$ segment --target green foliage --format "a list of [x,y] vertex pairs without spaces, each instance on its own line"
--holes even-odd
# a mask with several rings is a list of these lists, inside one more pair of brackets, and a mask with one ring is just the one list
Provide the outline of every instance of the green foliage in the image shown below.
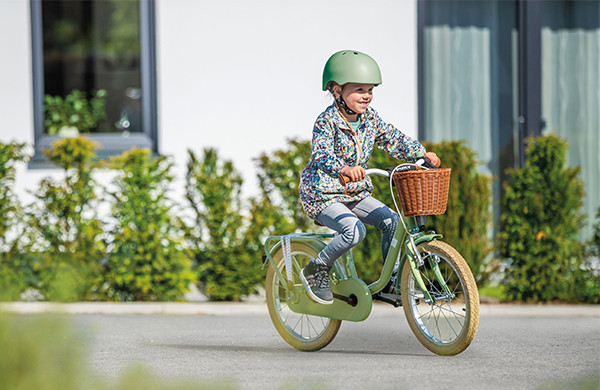
[[167,194],[169,184],[173,179],[171,172],[172,162],[164,156],[153,157],[148,149],[134,149],[110,159],[111,168],[119,171],[113,183],[115,188],[110,194],[114,201],[112,206],[114,221],[114,225],[110,232],[111,237],[108,248],[108,260],[103,269],[106,288],[104,292],[109,299],[120,301],[145,300],[180,300],[194,280],[190,259],[183,246],[183,235],[178,227],[181,223],[173,217],[174,208]]
[[593,234],[589,241],[589,255],[594,257],[600,258],[600,205],[597,210],[596,216],[597,222],[592,229],[594,229]]
[[[467,260],[478,283],[482,283],[491,275],[486,263],[486,258],[491,249],[487,233],[491,217],[490,204],[490,179],[477,172],[476,154],[460,142],[443,142],[441,143],[425,143],[427,150],[435,152],[440,157],[443,167],[452,167],[447,214],[428,217],[428,228],[442,233],[445,241],[456,248]],[[353,250],[357,269],[360,276],[368,282],[376,281],[381,271],[382,260],[381,247],[381,234],[377,229],[368,226],[366,239]],[[394,208],[394,203],[390,194],[389,180],[373,177],[374,196],[388,206]],[[384,168],[397,166],[400,162],[382,151],[375,149],[369,162],[370,167]]]
[[[242,179],[231,161],[220,161],[216,149],[205,149],[201,160],[192,150],[188,151],[189,157],[186,178],[186,197],[194,213],[194,223],[187,228],[186,235],[193,249],[195,261],[197,267],[199,288],[212,300],[238,300],[243,296],[255,292],[256,285],[262,280],[262,273],[258,272],[257,249],[247,248],[248,240],[253,240],[257,233],[246,234],[252,227],[256,233],[256,225],[244,228],[244,217],[240,214],[241,206],[240,195]],[[252,223],[257,223],[256,218]]]
[[38,202],[30,206],[27,220],[29,241],[25,248],[30,254],[31,268],[37,276],[36,284],[32,287],[39,289],[48,300],[73,300],[92,299],[97,291],[100,262],[105,250],[101,237],[103,232],[101,224],[96,215],[98,200],[95,190],[96,184],[91,175],[96,167],[95,160],[96,144],[83,137],[58,140],[53,143],[52,149],[45,151],[48,160],[63,168],[64,180],[58,181],[48,178],[43,179],[35,195]]
[[309,141],[288,140],[288,149],[276,151],[270,155],[263,153],[256,160],[258,168],[258,177],[262,198],[265,204],[271,205],[278,211],[280,216],[272,228],[274,232],[284,232],[305,231],[314,229],[314,224],[304,213],[299,197],[299,185],[301,172],[311,158],[311,145]]
[[428,221],[427,227],[440,232],[444,235],[444,240],[457,249],[467,261],[478,285],[485,285],[494,269],[490,266],[488,255],[492,252],[492,247],[488,233],[491,221],[491,178],[479,173],[478,168],[479,163],[475,152],[471,150],[461,141],[452,141],[435,144],[425,143],[427,149],[435,152],[440,158],[442,162],[441,168],[452,168],[447,211],[444,215],[431,216]]
[[[15,163],[24,162],[29,158],[25,152],[26,145],[14,143],[8,144],[0,143],[0,214],[2,217],[0,220],[0,286],[5,286],[4,291],[0,291],[0,299],[16,299],[25,288],[25,280],[20,269],[20,259],[18,256],[18,248],[20,232],[17,229],[22,219],[23,210],[13,191],[15,179]],[[9,237],[8,234],[13,234],[15,238]]]
[[[262,219],[263,224],[266,228],[263,237],[270,234],[285,234],[302,231],[326,231],[326,229],[318,227],[305,215],[300,202],[298,189],[301,172],[310,159],[311,149],[311,141],[288,140],[288,149],[278,150],[271,154],[262,154],[257,160],[259,171],[258,175],[262,198],[255,203],[255,208],[252,215]],[[367,226],[368,233],[364,241],[353,250],[357,271],[362,278],[369,282],[377,279],[381,269],[380,235],[377,229]],[[371,166],[385,167],[395,165],[394,159],[382,152],[375,152],[370,162]],[[374,179],[377,197],[384,202],[391,200],[386,186],[388,181]]]
[[[490,219],[490,179],[476,172],[477,164],[474,153],[461,143],[454,142],[428,145],[428,149],[439,154],[445,166],[451,166],[453,170],[448,211],[446,215],[432,218],[432,225],[444,234],[445,240],[463,252],[480,282],[490,275],[483,262],[491,250],[487,234],[487,230]],[[274,212],[279,218],[270,217],[273,222],[270,231],[276,234],[284,234],[296,231],[313,231],[318,228],[304,214],[298,196],[298,185],[301,172],[310,157],[310,142],[291,140],[287,150],[276,151],[271,156],[264,154],[259,157],[259,180],[263,197],[261,213],[252,213],[263,215],[267,218]],[[381,271],[382,262],[381,245],[381,234],[377,228],[367,226],[367,234],[363,242],[353,249],[354,258],[359,276],[369,283],[377,280]],[[385,204],[393,207],[388,180],[373,177],[374,196]],[[382,151],[375,149],[369,162],[370,167],[386,168],[398,165],[400,162]]]
[[106,118],[105,103],[107,92],[104,90],[97,90],[88,101],[85,92],[75,89],[65,97],[46,95],[44,97],[44,122],[47,134],[52,135],[58,134],[62,128],[76,128],[80,133],[84,133],[96,128],[100,121]]
[[586,282],[590,275],[582,267],[584,260],[584,248],[577,238],[584,217],[580,212],[583,194],[583,185],[577,176],[580,168],[566,168],[567,143],[554,135],[549,135],[530,140],[527,149],[527,158],[522,168],[510,171],[510,178],[505,187],[505,193],[501,202],[502,212],[497,242],[497,247],[501,256],[509,260],[509,266],[505,278],[507,298],[511,300],[536,301],[544,302],[556,300],[569,301],[591,301],[590,290]]

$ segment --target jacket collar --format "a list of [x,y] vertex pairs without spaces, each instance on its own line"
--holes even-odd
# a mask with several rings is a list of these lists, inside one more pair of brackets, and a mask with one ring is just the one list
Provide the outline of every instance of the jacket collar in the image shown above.
[[[344,130],[352,130],[346,124],[335,104],[330,105],[326,110],[337,128]],[[374,109],[369,106],[366,112],[360,115],[360,119],[362,123],[369,120],[373,118],[374,113]]]

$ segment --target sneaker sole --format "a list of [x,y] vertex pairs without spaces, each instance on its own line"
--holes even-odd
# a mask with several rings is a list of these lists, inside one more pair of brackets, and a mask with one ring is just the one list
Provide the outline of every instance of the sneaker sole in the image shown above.
[[307,294],[310,299],[316,303],[327,305],[333,304],[333,300],[329,301],[326,301],[318,297],[313,293],[308,284],[308,282],[304,276],[302,270],[301,270],[299,274],[301,280],[305,288]]

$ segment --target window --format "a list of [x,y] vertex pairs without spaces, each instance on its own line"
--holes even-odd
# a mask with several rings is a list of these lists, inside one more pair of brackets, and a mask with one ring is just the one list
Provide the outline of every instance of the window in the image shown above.
[[597,150],[600,145],[600,99],[600,3],[582,0],[564,0],[548,2],[491,0],[487,1],[428,0],[419,2],[419,91],[419,115],[420,137],[436,142],[461,139],[487,163],[486,172],[496,178],[493,189],[496,221],[499,215],[498,202],[502,193],[501,183],[506,180],[506,168],[517,167],[523,162],[525,145],[524,137],[552,133],[565,138],[569,146],[568,160],[570,165],[582,167],[580,177],[585,183],[586,195],[582,212],[590,216],[582,232],[584,240],[591,235],[594,218],[600,202],[600,161]]
[[[148,148],[156,152],[156,88],[154,42],[154,3],[150,0],[90,0],[82,1],[60,0],[31,0],[32,27],[34,100],[35,150],[34,163],[44,161],[40,151],[62,136],[83,132],[91,139],[101,144],[100,157],[117,154],[134,146]],[[60,99],[66,100],[78,95],[78,107],[85,106],[85,101],[96,101],[87,117],[83,111],[75,117],[66,109],[62,115]],[[77,125],[68,126],[69,118]],[[85,116],[85,121],[75,121]]]
[[555,134],[567,140],[569,146],[568,157],[568,165],[581,167],[580,178],[585,182],[585,197],[582,211],[588,218],[583,230],[584,238],[591,237],[593,233],[592,225],[595,221],[596,212],[600,204],[600,160],[597,155],[600,141],[600,3],[580,0],[544,2],[541,7],[541,86],[541,113],[546,125],[542,134]]
[[482,172],[499,179],[494,181],[492,190],[495,216],[495,221],[499,221],[499,201],[502,189],[501,182],[506,179],[506,168],[518,166],[519,160],[518,93],[518,65],[517,5],[515,1],[494,0],[490,1],[430,0],[419,2],[419,115],[419,138],[437,142],[452,140],[464,140],[466,145],[478,154],[479,160],[485,162]]

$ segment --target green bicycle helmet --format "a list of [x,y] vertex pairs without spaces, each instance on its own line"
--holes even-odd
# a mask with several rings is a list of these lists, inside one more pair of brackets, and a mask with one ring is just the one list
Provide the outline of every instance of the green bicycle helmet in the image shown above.
[[343,50],[334,54],[328,59],[323,72],[323,82],[322,87],[323,91],[327,90],[328,84],[332,81],[342,86],[348,83],[372,84],[376,86],[382,83],[381,74],[379,67],[373,58],[363,53],[352,50]]

